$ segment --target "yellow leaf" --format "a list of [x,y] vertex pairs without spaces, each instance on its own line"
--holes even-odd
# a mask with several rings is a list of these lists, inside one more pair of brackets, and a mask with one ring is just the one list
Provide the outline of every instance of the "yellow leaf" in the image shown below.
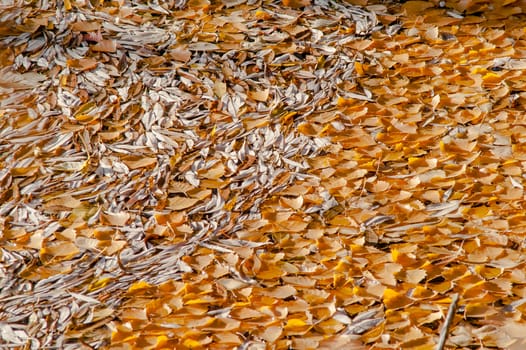
[[285,328],[285,330],[300,328],[306,326],[307,324],[304,320],[295,318],[287,320],[287,322],[284,328]]
[[382,323],[375,327],[371,329],[362,335],[361,338],[362,341],[367,344],[375,341],[383,334],[385,325],[385,322],[382,322]]
[[322,334],[335,334],[342,330],[345,326],[345,325],[341,323],[336,320],[332,318],[317,324],[314,329],[321,331]]
[[106,278],[101,278],[97,279],[90,284],[88,288],[88,290],[89,292],[105,287],[108,283],[112,281],[112,279],[105,277]]
[[491,305],[487,303],[471,303],[465,306],[465,317],[474,317],[472,318],[486,317],[490,315],[492,315],[498,312],[495,308],[491,307]]
[[11,171],[11,175],[14,177],[28,177],[33,175],[37,173],[40,167],[41,166],[31,166],[29,167],[22,167],[12,168]]
[[215,135],[217,131],[217,127],[218,126],[214,125],[210,133],[210,136],[213,138]]
[[396,248],[392,248],[391,251],[391,255],[392,259],[394,262],[398,262],[398,259],[400,255],[400,251]]
[[425,287],[418,285],[412,290],[411,297],[417,299],[425,299],[433,297],[437,293]]
[[489,72],[482,77],[484,78],[482,78],[485,85],[494,85],[500,83],[502,79],[502,76],[499,74],[493,72]]
[[136,282],[129,287],[128,292],[133,292],[138,290],[150,288],[151,286],[151,285],[144,281],[140,281]]
[[257,277],[261,279],[268,280],[274,279],[282,276],[286,274],[280,267],[274,264],[271,264],[262,269],[257,273]]
[[256,19],[261,20],[268,20],[272,18],[272,15],[266,11],[262,10],[264,9],[259,8],[254,14]]
[[363,63],[356,61],[355,60],[354,67],[356,72],[358,76],[363,76],[364,74],[364,72]]
[[407,306],[413,303],[412,299],[400,293],[395,290],[388,288],[386,288],[383,293],[383,301],[385,305],[389,309],[399,309]]
[[191,349],[193,348],[197,348],[201,347],[201,343],[199,341],[192,339],[188,339],[190,338],[186,339],[185,339],[183,343],[184,346]]
[[491,279],[495,278],[499,276],[503,273],[503,269],[502,268],[483,266],[485,265],[477,265],[475,268],[476,272],[486,279]]
[[166,346],[169,339],[166,335],[161,335],[157,337],[156,342],[156,347],[164,347]]
[[197,298],[195,299],[189,300],[184,303],[187,305],[205,304],[207,304],[211,302],[211,299],[209,298]]

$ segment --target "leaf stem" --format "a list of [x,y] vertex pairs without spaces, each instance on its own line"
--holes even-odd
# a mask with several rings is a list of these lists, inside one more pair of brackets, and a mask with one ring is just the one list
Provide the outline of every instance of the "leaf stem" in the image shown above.
[[438,345],[436,349],[439,350],[443,350],[447,337],[449,328],[454,316],[457,304],[459,297],[458,293],[454,293],[452,297],[451,303],[449,307],[445,322],[442,328],[440,333],[440,337]]

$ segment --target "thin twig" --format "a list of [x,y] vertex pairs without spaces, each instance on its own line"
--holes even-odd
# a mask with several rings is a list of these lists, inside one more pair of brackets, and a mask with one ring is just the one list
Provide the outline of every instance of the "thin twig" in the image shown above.
[[441,330],[440,335],[440,339],[437,348],[437,350],[443,350],[447,337],[449,328],[452,321],[453,320],[459,296],[458,293],[454,293],[452,297],[451,303],[447,314],[445,322]]

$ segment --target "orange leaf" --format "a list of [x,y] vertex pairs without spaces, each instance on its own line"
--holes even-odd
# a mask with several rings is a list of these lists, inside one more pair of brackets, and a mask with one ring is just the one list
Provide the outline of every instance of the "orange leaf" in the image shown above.
[[300,8],[312,5],[310,0],[283,0],[282,2],[284,6],[285,6],[293,8]]

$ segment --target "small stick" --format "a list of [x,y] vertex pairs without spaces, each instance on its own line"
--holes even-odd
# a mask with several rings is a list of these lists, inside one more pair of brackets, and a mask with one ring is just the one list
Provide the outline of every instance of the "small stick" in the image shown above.
[[440,339],[438,345],[436,349],[439,350],[443,350],[444,348],[448,333],[449,328],[452,321],[453,320],[459,296],[458,293],[454,293],[456,294],[453,294],[451,303],[449,307],[445,322],[441,330],[440,335]]

